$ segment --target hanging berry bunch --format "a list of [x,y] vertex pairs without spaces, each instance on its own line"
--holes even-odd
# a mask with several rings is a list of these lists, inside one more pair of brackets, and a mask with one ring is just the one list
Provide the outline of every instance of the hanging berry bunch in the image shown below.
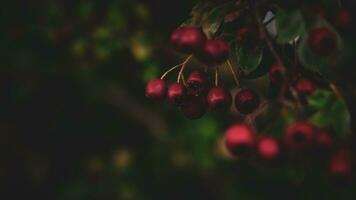
[[[349,63],[352,57],[352,43],[347,41],[352,33],[353,16],[351,12],[339,1],[326,0],[322,1],[301,1],[273,0],[258,1],[252,0],[216,1],[210,0],[199,3],[193,9],[191,18],[171,33],[170,43],[177,51],[188,55],[184,61],[168,70],[158,79],[149,81],[146,88],[146,96],[152,99],[159,100],[166,98],[171,105],[178,106],[187,118],[196,119],[202,117],[208,109],[221,112],[236,112],[245,119],[236,123],[227,128],[224,138],[226,150],[235,157],[250,160],[257,159],[264,162],[293,163],[309,160],[313,163],[324,163],[324,168],[333,180],[345,182],[351,180],[352,164],[352,153],[347,142],[351,132],[350,115],[342,94],[333,79],[338,70]],[[220,83],[226,80],[218,80],[224,67],[228,70],[235,84],[224,88]],[[165,77],[176,69],[178,70],[176,83],[166,84]],[[200,62],[200,70],[190,70],[189,65],[192,58]],[[263,85],[268,85],[268,92],[259,91],[260,88],[250,82],[257,82],[261,85],[260,79],[264,80]],[[188,74],[186,79],[184,73]]]

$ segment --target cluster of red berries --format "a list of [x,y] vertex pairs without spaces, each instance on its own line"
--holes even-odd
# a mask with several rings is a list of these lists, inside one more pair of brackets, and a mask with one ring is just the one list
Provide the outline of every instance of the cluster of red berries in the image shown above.
[[[238,91],[233,99],[230,91],[220,86],[215,82],[215,86],[211,86],[209,75],[205,71],[191,71],[186,81],[182,74],[187,62],[193,56],[203,63],[206,69],[228,62],[230,47],[222,38],[207,38],[202,29],[192,26],[183,26],[174,31],[169,39],[176,50],[190,55],[186,61],[176,67],[181,67],[177,82],[167,85],[163,77],[149,81],[146,87],[146,96],[152,99],[159,100],[166,98],[171,105],[178,106],[187,118],[196,119],[204,115],[209,108],[215,111],[226,111],[230,109],[233,102],[238,112],[245,115],[255,112],[260,105],[260,96],[250,89],[242,89]],[[333,139],[328,131],[317,127],[306,121],[298,121],[288,125],[281,141],[272,136],[258,136],[253,128],[243,123],[232,124],[227,130],[224,137],[226,147],[233,156],[242,157],[249,157],[256,154],[261,160],[270,162],[278,160],[288,154],[284,152],[300,152],[312,154],[316,152],[328,152],[328,172],[333,179],[344,180],[349,179],[351,175],[352,163],[350,150],[337,150],[332,153],[333,146]],[[286,69],[281,62],[274,64],[269,69],[269,79],[271,84],[291,88],[297,93],[297,101],[301,100],[305,102],[307,96],[313,93],[317,88],[316,84],[312,81],[303,77],[295,79],[286,73]],[[310,31],[307,41],[309,48],[316,54],[320,56],[330,56],[339,47],[338,34],[328,27],[319,27]],[[262,41],[257,26],[240,26],[234,41],[240,46],[247,49],[252,49],[260,45]],[[335,13],[332,23],[338,30],[344,30],[351,26],[352,21],[350,11],[343,9]],[[231,73],[237,78],[231,66]],[[289,78],[293,82],[288,82]],[[290,2],[282,0],[285,3]]]
[[[209,78],[208,74],[206,72],[194,70],[190,73],[185,83],[180,83],[180,79],[178,76],[178,81],[168,86],[163,78],[149,81],[146,87],[146,96],[152,99],[161,100],[167,97],[168,101],[171,105],[179,106],[185,116],[191,119],[197,119],[204,115],[208,108],[215,111],[225,111],[231,108],[232,100],[232,96],[229,90],[217,85],[210,87]],[[193,55],[207,66],[215,66],[224,62],[227,58],[229,54],[229,47],[224,40],[220,38],[216,39],[207,39],[204,33],[199,29],[200,28],[189,26],[179,28],[172,33],[171,37],[171,41],[174,47],[179,51],[183,53],[187,53]],[[260,104],[260,100],[258,95],[250,89],[242,89],[235,95],[235,104],[238,111],[242,114],[249,114],[256,110]],[[183,64],[181,69],[184,69],[185,64]]]
[[[179,83],[173,83],[167,87],[166,82],[162,79],[156,79],[149,81],[146,87],[146,96],[152,99],[159,100],[166,98],[170,104],[180,107],[183,113],[187,118],[196,119],[204,115],[208,108],[214,111],[222,112],[230,109],[232,102],[232,97],[231,92],[220,86],[208,87],[208,77],[206,73],[198,71],[192,71],[188,77],[186,85]],[[258,95],[250,89],[242,89],[236,94],[234,102],[238,111],[242,114],[249,114],[256,110],[260,104],[260,100]]]
[[246,124],[238,123],[231,125],[227,130],[224,137],[225,145],[230,154],[241,158],[256,155],[263,161],[273,162],[280,161],[285,158],[286,154],[285,151],[282,156],[282,149],[287,152],[311,154],[314,152],[325,154],[330,154],[328,158],[329,160],[328,173],[333,180],[339,181],[346,181],[351,178],[352,166],[352,156],[349,150],[342,149],[337,150],[332,153],[333,145],[333,139],[331,135],[328,131],[315,126],[307,121],[298,121],[289,125],[285,131],[282,141],[280,141],[276,138],[271,136],[258,136],[254,130]]

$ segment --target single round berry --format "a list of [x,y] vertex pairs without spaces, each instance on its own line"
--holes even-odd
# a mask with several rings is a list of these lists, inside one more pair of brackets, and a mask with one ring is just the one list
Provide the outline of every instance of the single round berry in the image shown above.
[[147,83],[145,93],[146,97],[157,100],[163,99],[165,97],[167,88],[166,89],[166,84],[164,80],[160,79],[154,79],[152,80],[151,80]]
[[320,148],[327,149],[331,148],[333,141],[331,136],[329,132],[324,129],[320,129],[320,127],[316,132],[315,138],[315,142],[318,147]]
[[207,64],[220,64],[222,63],[228,58],[229,54],[229,47],[227,43],[222,39],[217,38],[219,39],[210,39],[206,41],[201,50],[197,55],[198,59]]
[[302,79],[297,80],[297,81],[294,86],[294,87],[296,91],[300,96],[304,96],[312,94],[317,88],[315,84],[311,81],[307,79],[302,78]]
[[335,152],[332,156],[328,167],[328,174],[332,181],[336,184],[340,186],[345,185],[343,184],[348,184],[351,179],[352,171],[352,152],[346,149],[340,149]]
[[183,112],[184,116],[188,118],[193,120],[201,118],[207,111],[207,103],[205,98],[201,97],[188,96],[188,97],[185,102],[181,105],[181,111]]
[[282,82],[283,80],[283,68],[278,64],[276,63],[272,65],[269,72],[269,78],[271,82],[271,83],[278,84]]
[[218,86],[215,87],[211,89],[210,90],[207,97],[207,101],[209,105],[209,107],[213,110],[221,111],[225,111],[229,109],[231,107],[232,99],[231,93],[223,88]]
[[323,56],[327,56],[334,52],[337,47],[337,43],[336,34],[329,29],[324,27],[320,28],[317,28],[313,30],[310,34],[308,39],[308,43],[312,51],[317,54]]
[[307,148],[308,146],[312,144],[315,134],[315,127],[311,124],[308,122],[303,121],[299,121],[289,125],[285,133],[284,139],[286,144],[290,149],[299,150],[303,150]]
[[192,71],[189,75],[187,81],[187,87],[189,91],[188,91],[191,95],[195,96],[199,96],[205,94],[208,87],[208,77],[206,73],[199,71]]
[[280,146],[278,142],[275,138],[271,137],[267,137],[260,139],[257,146],[257,150],[259,157],[263,159],[264,160],[274,160],[278,158],[280,154]]
[[171,44],[177,49],[181,48],[180,47],[180,41],[181,33],[183,28],[179,28],[177,29],[171,33],[170,40]]
[[256,28],[249,26],[244,26],[240,28],[236,35],[236,43],[244,47],[251,48],[256,46],[259,41],[258,36],[258,32]]
[[260,103],[260,99],[258,95],[256,93],[249,89],[243,89],[236,94],[235,99],[235,105],[237,109],[240,113],[245,115],[249,114],[253,112],[259,107]]
[[237,156],[243,156],[249,153],[254,149],[256,142],[256,138],[255,134],[252,129],[248,126],[244,124],[234,124],[228,128],[225,134],[225,144],[228,150],[232,155]]
[[333,19],[333,24],[338,28],[342,30],[345,30],[351,27],[352,25],[352,16],[349,10],[345,9],[341,9],[336,12]]
[[179,83],[172,83],[168,88],[167,94],[168,102],[173,105],[179,106],[183,103],[186,96],[186,89],[184,85]]
[[182,52],[185,53],[192,53],[200,49],[206,40],[206,38],[204,34],[199,28],[191,26],[187,26],[185,27],[181,27],[174,31],[171,35],[171,42],[177,50]]

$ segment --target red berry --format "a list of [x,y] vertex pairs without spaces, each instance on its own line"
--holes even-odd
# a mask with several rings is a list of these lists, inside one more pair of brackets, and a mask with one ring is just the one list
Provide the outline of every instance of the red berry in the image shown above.
[[171,33],[170,40],[171,44],[177,49],[179,49],[180,43],[180,39],[181,33],[183,28],[179,28],[177,29]]
[[319,55],[326,56],[327,56],[334,52],[337,47],[337,45],[336,34],[327,28],[323,27],[321,28],[317,28],[313,30],[310,34],[308,39],[308,43],[312,51]]
[[204,34],[199,28],[191,26],[187,26],[185,27],[181,27],[174,31],[171,35],[171,42],[175,47],[178,50],[184,53],[192,53],[200,49],[206,40],[206,38]]
[[258,36],[258,31],[256,28],[249,26],[244,26],[240,28],[236,35],[236,43],[244,47],[251,48],[256,46],[259,41]]
[[303,150],[307,148],[308,146],[312,144],[314,138],[315,132],[315,127],[311,124],[308,122],[301,121],[290,124],[285,133],[284,139],[286,144],[290,149],[299,150]]
[[190,93],[195,96],[199,96],[204,94],[206,92],[208,85],[208,78],[206,73],[199,71],[194,71],[190,73],[187,80],[187,86],[189,90],[189,94]]
[[276,63],[272,65],[269,72],[269,78],[272,83],[281,83],[283,80],[283,68],[278,64]]
[[229,47],[227,43],[222,39],[208,39],[203,46],[201,51],[197,55],[200,60],[207,64],[220,64],[222,63],[228,58],[229,54]]
[[332,181],[337,184],[345,184],[349,182],[351,178],[352,170],[352,152],[346,149],[340,149],[333,154],[329,164],[328,170],[328,174]]
[[317,88],[315,84],[311,81],[307,79],[302,78],[302,79],[297,80],[297,81],[294,86],[294,87],[296,91],[300,96],[304,96],[312,94]]
[[235,99],[235,105],[237,109],[240,113],[245,115],[253,112],[259,107],[260,103],[260,99],[258,95],[251,90],[249,89],[243,89],[236,94]]
[[278,142],[275,138],[271,137],[266,137],[259,140],[257,147],[258,155],[264,160],[274,160],[278,158],[280,154],[280,147]]
[[188,119],[192,119],[192,120],[201,118],[207,111],[207,104],[206,99],[201,97],[197,97],[189,96],[187,100],[181,106],[181,111],[183,112],[184,116],[188,118]]
[[172,83],[168,88],[167,94],[168,102],[173,105],[180,106],[183,102],[186,96],[186,89],[184,85],[179,83]]
[[146,86],[146,92],[145,90],[146,97],[157,100],[162,99],[165,97],[166,93],[166,84],[164,80],[160,79],[153,79],[148,82]]
[[225,135],[225,144],[230,153],[235,156],[242,156],[250,152],[254,149],[256,141],[256,137],[255,134],[252,129],[248,126],[244,124],[235,124],[231,126],[230,126],[226,132]]
[[350,28],[352,25],[352,16],[349,10],[345,9],[341,9],[337,11],[333,19],[333,24],[338,28],[344,30]]
[[231,93],[223,88],[218,86],[217,86],[209,90],[209,92],[207,98],[208,103],[210,108],[214,110],[221,111],[225,111],[229,109],[231,107],[232,99]]
[[325,148],[328,149],[332,147],[333,141],[331,136],[329,132],[323,129],[318,129],[316,132],[315,138],[315,142],[317,146],[322,148],[325,149]]

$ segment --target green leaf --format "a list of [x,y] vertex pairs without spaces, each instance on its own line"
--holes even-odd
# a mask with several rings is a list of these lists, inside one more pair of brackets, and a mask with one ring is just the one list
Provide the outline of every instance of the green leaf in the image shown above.
[[263,52],[261,48],[258,48],[254,50],[250,50],[243,48],[237,48],[238,53],[239,57],[239,60],[238,60],[240,68],[244,73],[246,75],[247,75],[252,72],[255,71],[260,64],[262,60],[263,54]]
[[205,31],[207,31],[211,33],[211,34],[215,34],[218,31],[222,24],[224,20],[225,14],[228,11],[232,8],[235,2],[231,1],[230,1],[214,8],[210,11],[204,19],[203,27]]
[[304,32],[305,32],[305,27],[302,12],[299,10],[279,10],[276,14],[276,27],[278,36],[277,38],[277,42],[280,43],[287,43],[294,39],[300,35]]
[[311,116],[309,120],[316,125],[320,127],[333,129],[339,136],[344,137],[350,134],[351,130],[351,116],[347,107],[345,103],[334,94],[330,91],[326,90],[318,90],[312,95],[308,99],[308,106],[317,111]]
[[319,91],[315,91],[312,95],[309,96],[308,101],[308,105],[312,107],[317,109],[321,109],[325,108],[328,104],[329,102],[333,100],[333,94],[331,91],[325,90],[317,90]]
[[309,69],[314,71],[325,72],[328,65],[328,60],[317,55],[313,53],[311,49],[309,47],[307,40],[307,35],[303,35],[301,39],[297,50],[298,56],[300,60],[303,65],[304,66]]
[[343,101],[337,100],[332,106],[327,114],[334,119],[331,120],[331,124],[334,130],[335,131],[336,131],[343,136],[349,135],[351,131],[351,117],[347,107]]

